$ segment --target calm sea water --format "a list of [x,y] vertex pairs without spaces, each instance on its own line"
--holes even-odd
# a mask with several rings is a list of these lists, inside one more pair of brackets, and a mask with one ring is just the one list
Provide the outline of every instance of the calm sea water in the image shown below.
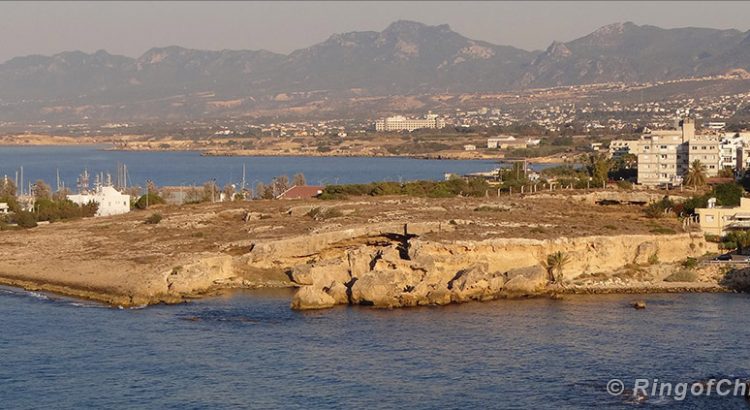
[[[676,383],[727,377],[750,378],[750,328],[746,325],[750,296],[732,294],[648,295],[648,309],[639,312],[627,306],[633,296],[581,296],[559,301],[540,299],[386,311],[354,307],[302,313],[289,310],[290,290],[240,292],[181,305],[152,307],[139,310],[120,310],[55,296],[0,287],[0,408],[372,408],[642,408],[749,408],[743,398],[693,397],[681,402],[662,397],[641,405],[606,393],[607,380],[619,377],[631,386],[634,378],[655,378]],[[114,170],[116,161],[128,163],[132,180],[154,179],[160,185],[199,183],[215,177],[220,183],[239,182],[243,162],[247,164],[249,184],[281,174],[305,173],[311,183],[364,182],[375,180],[441,179],[444,172],[463,173],[493,169],[493,161],[434,161],[385,158],[231,158],[203,157],[191,152],[151,153],[99,151],[94,147],[1,147],[0,172],[12,175],[23,164],[27,180],[42,178],[52,182],[57,168],[69,187],[84,166],[92,172]]]
[[135,152],[102,150],[102,146],[41,146],[25,147],[0,147],[0,176],[5,175],[14,178],[17,170],[23,165],[25,181],[43,180],[55,185],[57,169],[66,186],[75,187],[76,178],[85,168],[93,175],[100,172],[110,172],[115,179],[118,162],[126,164],[132,184],[144,186],[147,179],[152,179],[159,185],[200,185],[213,179],[222,184],[241,182],[243,163],[246,169],[246,183],[252,186],[258,182],[268,183],[274,176],[285,175],[291,177],[297,173],[304,173],[309,184],[360,183],[375,181],[442,180],[446,172],[461,174],[492,170],[498,166],[496,162],[488,160],[423,160],[404,158],[323,157],[203,157],[197,152]]
[[640,376],[681,383],[713,378],[750,376],[750,328],[746,325],[750,296],[733,294],[647,295],[648,309],[639,312],[627,306],[634,296],[578,296],[559,301],[540,299],[465,304],[438,308],[419,308],[388,311],[354,307],[300,313],[289,310],[289,290],[250,291],[173,306],[159,306],[138,310],[119,310],[52,296],[0,287],[0,407],[7,408],[469,408],[688,408],[749,408],[743,398],[693,397],[681,402],[669,399],[652,399],[643,405],[606,394],[606,382],[614,376],[628,382]]

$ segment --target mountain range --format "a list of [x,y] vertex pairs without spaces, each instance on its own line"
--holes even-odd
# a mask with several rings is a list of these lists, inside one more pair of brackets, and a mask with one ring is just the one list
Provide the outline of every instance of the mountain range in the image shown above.
[[0,119],[35,118],[62,112],[111,115],[118,106],[134,117],[166,115],[188,116],[206,114],[207,106],[247,111],[293,99],[294,93],[321,93],[328,98],[440,93],[493,92],[555,86],[610,82],[650,82],[726,73],[734,69],[750,70],[750,31],[689,28],[666,29],[627,22],[607,25],[584,37],[568,42],[553,42],[545,51],[529,51],[467,38],[451,30],[448,25],[431,26],[411,21],[396,21],[381,32],[370,31],[335,34],[323,42],[285,55],[262,50],[237,50],[203,51],[174,46],[152,49],[137,58],[109,54],[102,50],[89,54],[78,51],[65,52],[50,56],[35,55],[13,58],[0,66]]

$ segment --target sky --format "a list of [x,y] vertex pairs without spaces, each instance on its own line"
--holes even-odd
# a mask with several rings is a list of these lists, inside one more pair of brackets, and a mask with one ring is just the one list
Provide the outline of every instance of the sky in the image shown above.
[[545,48],[553,41],[568,41],[585,35],[606,24],[629,21],[669,28],[691,26],[750,30],[750,2],[498,2],[197,2],[108,2],[0,2],[0,62],[21,55],[38,54],[49,55],[63,51],[78,50],[89,52],[104,49],[111,53],[137,57],[150,48],[172,45],[201,49],[262,49],[285,53],[323,41],[332,34],[351,31],[380,31],[398,19],[413,20],[432,25],[449,24],[452,29],[470,38],[532,50]]

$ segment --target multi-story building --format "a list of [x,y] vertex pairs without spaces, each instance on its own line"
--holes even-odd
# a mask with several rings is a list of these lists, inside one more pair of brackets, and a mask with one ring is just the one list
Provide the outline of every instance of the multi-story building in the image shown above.
[[619,141],[615,144],[610,146],[610,152],[615,156],[630,153],[638,155],[638,183],[651,186],[668,184],[675,185],[682,184],[685,177],[689,170],[692,163],[697,160],[706,167],[706,176],[711,177],[716,176],[721,168],[722,160],[719,135],[696,135],[694,118],[686,117],[680,121],[678,130],[655,131],[644,135],[639,140],[629,141]]
[[683,176],[687,170],[687,150],[681,136],[675,135],[653,135],[648,138],[642,139],[637,147],[639,150],[635,153],[638,157],[638,171],[637,176],[639,184],[648,185],[658,185],[667,184],[678,185],[682,183]]
[[699,217],[699,221],[701,229],[705,233],[711,235],[723,236],[732,230],[745,230],[750,229],[750,198],[740,198],[740,205],[735,207],[717,207],[715,198],[709,199],[707,208],[698,208],[695,210]]
[[429,113],[425,118],[419,119],[408,118],[404,116],[395,116],[375,121],[375,127],[376,131],[411,131],[424,128],[439,129],[445,127],[445,120],[434,114]]
[[720,169],[731,168],[735,169],[739,174],[743,174],[744,170],[750,167],[750,133],[733,133],[728,135],[725,134],[720,140]]
[[643,143],[644,139],[642,138],[638,140],[614,140],[610,142],[609,149],[609,153],[612,158],[616,159],[621,157],[627,154],[633,154],[637,155],[639,151],[640,145]]
[[721,169],[720,140],[719,135],[698,135],[686,142],[689,148],[688,155],[688,166],[697,160],[706,167],[706,176],[713,177],[717,175]]

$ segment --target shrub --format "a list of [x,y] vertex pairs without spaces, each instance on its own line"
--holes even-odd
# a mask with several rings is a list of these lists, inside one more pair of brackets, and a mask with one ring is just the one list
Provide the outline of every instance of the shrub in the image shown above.
[[13,218],[14,222],[21,228],[33,228],[37,226],[37,219],[35,214],[31,212],[25,211],[19,211],[15,213]]
[[740,199],[745,191],[742,186],[736,183],[727,183],[725,184],[720,184],[714,187],[712,195],[717,198],[717,205],[722,206],[738,206],[740,203]]
[[93,217],[96,213],[99,205],[94,202],[90,202],[84,205],[78,205],[67,199],[59,200],[43,199],[39,199],[35,202],[34,209],[38,221],[48,221],[53,222],[70,219],[85,217]]
[[723,250],[732,250],[737,249],[737,243],[732,241],[724,241],[720,243],[719,244],[719,248]]
[[706,241],[709,242],[715,243],[719,243],[721,242],[721,238],[719,235],[715,235],[705,234],[704,236]]
[[618,180],[616,183],[617,187],[624,190],[632,190],[633,186],[634,185],[630,182],[625,180]]
[[158,195],[154,193],[147,193],[139,198],[135,203],[135,207],[142,210],[147,208],[149,206],[160,204],[164,204],[167,202],[163,198]]
[[649,265],[654,265],[659,263],[659,260],[658,253],[654,253],[649,257],[648,262]]
[[670,275],[663,280],[666,282],[694,282],[698,280],[698,276],[695,272],[687,270],[682,270],[675,272]]
[[368,195],[372,196],[397,195],[440,198],[445,197],[452,197],[460,195],[477,197],[484,196],[490,187],[487,181],[481,178],[473,178],[466,180],[458,178],[445,181],[414,181],[401,184],[394,182],[380,182],[365,184],[333,185],[326,186],[319,198],[328,200],[333,199],[344,199],[349,196],[359,196]]
[[145,224],[149,224],[154,225],[158,224],[163,218],[161,214],[159,213],[152,213],[144,222]]
[[669,198],[665,196],[662,200],[652,203],[647,206],[644,211],[647,217],[652,218],[659,218],[663,216],[667,210],[671,210],[674,206],[674,204]]
[[681,264],[684,268],[689,269],[694,269],[698,264],[698,263],[697,259],[692,257],[687,257]]
[[305,215],[315,220],[323,220],[331,218],[340,217],[344,214],[339,210],[335,208],[325,208],[315,207],[309,211],[309,212]]

